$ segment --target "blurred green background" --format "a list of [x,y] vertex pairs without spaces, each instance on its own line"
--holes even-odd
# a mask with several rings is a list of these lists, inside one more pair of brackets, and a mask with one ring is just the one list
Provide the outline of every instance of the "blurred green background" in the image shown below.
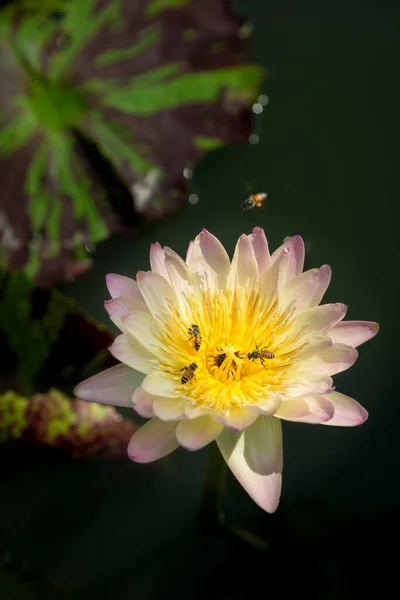
[[[371,415],[361,428],[349,429],[284,423],[284,472],[282,501],[277,513],[269,517],[256,507],[232,478],[228,478],[225,500],[227,516],[269,540],[270,550],[264,553],[220,532],[208,532],[197,520],[209,448],[191,454],[180,449],[158,463],[142,466],[123,459],[101,462],[73,461],[45,451],[2,446],[0,455],[4,473],[1,481],[0,548],[3,552],[3,598],[86,598],[92,595],[101,598],[243,598],[256,592],[305,593],[308,598],[341,599],[364,597],[374,582],[382,584],[381,594],[393,584],[393,560],[384,548],[399,526],[400,503],[396,368],[398,334],[398,224],[399,104],[400,9],[396,2],[325,0],[321,1],[235,0],[230,7],[248,20],[247,58],[267,69],[262,91],[269,99],[262,113],[254,115],[253,131],[259,143],[240,142],[210,152],[197,163],[188,193],[196,194],[199,200],[156,222],[147,222],[134,238],[116,234],[96,247],[93,269],[60,289],[96,320],[109,325],[102,303],[107,297],[104,276],[108,271],[134,276],[137,270],[149,269],[148,252],[152,240],[169,246],[184,255],[188,243],[204,226],[216,235],[232,253],[237,237],[257,225],[264,226],[272,249],[287,236],[300,233],[306,241],[306,267],[331,264],[334,277],[324,301],[347,303],[349,319],[377,320],[382,327],[377,338],[360,348],[360,357],[352,369],[336,377],[338,390],[359,400]],[[242,213],[239,207],[249,188],[269,193],[262,210]],[[64,352],[75,352],[72,344]]]

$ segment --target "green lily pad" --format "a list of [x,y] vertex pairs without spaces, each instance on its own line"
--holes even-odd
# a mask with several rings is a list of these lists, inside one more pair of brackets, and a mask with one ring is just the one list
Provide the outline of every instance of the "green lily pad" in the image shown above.
[[114,231],[137,231],[142,219],[157,219],[186,203],[188,183],[183,174],[185,167],[194,165],[204,153],[228,143],[247,139],[251,131],[250,107],[258,93],[263,76],[262,68],[245,61],[240,19],[229,12],[225,0],[49,0],[43,2],[18,0],[0,12],[0,78],[3,82],[0,112],[0,183],[2,190],[2,208],[0,212],[1,262],[8,268],[24,271],[42,286],[70,278],[75,262],[85,256],[85,248],[98,244]]

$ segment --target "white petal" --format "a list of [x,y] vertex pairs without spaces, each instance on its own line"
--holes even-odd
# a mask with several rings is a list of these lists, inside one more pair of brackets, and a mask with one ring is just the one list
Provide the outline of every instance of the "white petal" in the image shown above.
[[351,367],[358,357],[358,353],[355,349],[343,344],[335,344],[326,348],[315,354],[307,360],[300,363],[299,368],[294,372],[304,374],[305,378],[308,374],[313,378],[322,378],[339,373]]
[[148,463],[163,457],[175,450],[179,445],[175,434],[176,422],[165,422],[155,418],[151,420],[141,427],[131,438],[128,448],[128,455],[131,460],[141,463]]
[[172,398],[180,397],[180,393],[178,390],[180,384],[179,380],[175,379],[171,374],[155,369],[153,369],[143,381],[143,388],[150,393],[158,396]]
[[230,266],[230,262],[229,257],[220,241],[214,236],[204,229],[195,239],[188,264],[189,270],[195,281],[198,284],[207,282],[210,287],[217,285],[221,288],[225,289]]
[[303,270],[305,254],[304,242],[301,236],[297,235],[290,238],[271,255],[271,265],[280,257],[282,253],[288,253],[288,262],[287,279],[288,281],[295,276],[300,274]]
[[366,421],[368,417],[368,413],[365,408],[360,405],[357,401],[345,395],[338,392],[330,392],[332,393],[322,395],[324,399],[331,403],[334,409],[334,416],[323,424],[335,426],[356,426],[361,424]]
[[137,388],[132,397],[133,408],[136,412],[143,417],[148,418],[154,417],[153,406],[154,402],[158,397],[148,393],[141,387]]
[[294,378],[286,392],[286,398],[298,398],[307,394],[318,393],[324,393],[331,389],[333,385],[333,380],[328,374],[325,377],[317,378],[317,374],[310,369],[310,377],[298,378]]
[[282,253],[264,274],[260,280],[260,294],[265,295],[267,299],[275,295],[279,298],[284,291],[289,263],[288,255],[286,253]]
[[342,319],[343,319],[347,311],[347,305],[340,303],[336,303],[334,304],[330,304],[320,305],[309,309],[297,314],[294,321],[293,326],[296,330],[304,329],[304,333],[307,334],[314,332],[324,334],[337,324]]
[[328,265],[324,265],[319,269],[312,269],[296,276],[287,283],[284,294],[284,300],[287,305],[293,303],[299,312],[318,305],[322,299],[330,282],[331,276],[331,270]]
[[188,265],[189,263],[193,248],[194,241],[192,240],[191,240],[188,247],[185,260],[186,264]]
[[145,375],[123,364],[108,369],[96,375],[85,380],[76,386],[74,392],[77,397],[86,400],[106,404],[118,406],[132,406],[132,395],[137,387],[141,385]]
[[112,298],[125,297],[125,296],[135,298],[139,300],[143,300],[141,295],[136,281],[128,277],[121,275],[111,273],[106,275],[106,284],[108,288],[110,294]]
[[208,416],[204,416],[199,418],[191,420],[183,420],[179,422],[176,431],[176,437],[181,446],[182,446],[188,450],[196,450],[205,446],[216,439],[223,429],[223,425]]
[[149,313],[140,312],[136,312],[122,319],[122,325],[125,331],[135,338],[154,355],[157,355],[160,342],[156,335],[157,328],[158,328],[154,319]]
[[255,423],[241,433],[234,433],[226,428],[216,440],[223,456],[232,472],[250,496],[260,507],[269,512],[274,512],[278,506],[281,490],[281,474],[283,465],[281,422],[274,417],[260,416]]
[[249,282],[251,286],[258,278],[259,274],[258,267],[252,244],[247,235],[241,235],[236,245],[235,251],[231,265],[228,280],[228,287],[234,287],[238,285],[243,288]]
[[154,242],[156,243],[151,244],[150,251],[150,263],[151,269],[153,273],[157,273],[169,282],[169,277],[165,265],[165,255],[164,251],[158,242]]
[[158,397],[154,403],[153,408],[155,416],[165,421],[176,420],[182,419],[184,415],[184,411],[186,403],[186,399],[180,398],[172,398]]
[[188,267],[187,266],[180,256],[170,249],[166,247],[165,249],[165,264],[171,285],[179,302],[182,303],[184,293],[187,292],[189,277]]
[[152,360],[154,362],[155,356],[132,336],[128,334],[122,334],[117,337],[109,348],[109,350],[113,356],[126,365],[143,373],[150,373],[153,368]]
[[169,309],[171,305],[176,305],[177,301],[174,292],[169,284],[164,277],[156,273],[150,271],[148,272],[139,272],[137,275],[137,280],[140,291],[152,315],[156,318],[160,318],[165,309]]
[[281,405],[275,414],[275,416],[284,420],[314,424],[323,423],[332,418],[334,411],[332,404],[326,400],[323,396],[314,395],[310,395],[300,399],[283,401]]
[[260,277],[266,272],[269,267],[271,263],[271,259],[269,251],[268,243],[263,229],[259,227],[255,227],[252,232],[248,237],[252,244],[255,256],[258,266]]
[[124,331],[122,323],[122,319],[126,317],[134,311],[147,311],[147,307],[144,301],[125,296],[126,297],[120,297],[110,300],[104,302],[104,305],[113,323],[122,331]]
[[379,332],[379,324],[375,322],[361,321],[345,321],[339,323],[329,332],[329,336],[335,341],[341,343],[351,346],[355,348],[372,338]]
[[224,415],[217,415],[214,417],[227,427],[233,431],[238,432],[243,430],[255,422],[259,415],[259,413],[239,407],[235,407],[230,409],[228,413]]

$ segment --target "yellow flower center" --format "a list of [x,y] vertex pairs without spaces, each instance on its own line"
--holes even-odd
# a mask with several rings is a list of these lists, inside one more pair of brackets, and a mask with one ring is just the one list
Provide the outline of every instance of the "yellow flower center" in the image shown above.
[[[293,364],[297,352],[302,346],[302,332],[292,330],[293,318],[291,308],[280,309],[276,296],[265,298],[256,287],[220,290],[200,289],[192,291],[184,299],[180,307],[170,305],[160,320],[158,334],[160,342],[158,367],[175,380],[180,395],[187,397],[191,404],[215,413],[223,414],[235,407],[247,407],[259,405],[267,400],[269,394],[282,393],[287,388],[289,367]],[[195,348],[196,338],[190,328],[196,324],[202,339],[199,350]],[[270,359],[267,350],[274,355]]]

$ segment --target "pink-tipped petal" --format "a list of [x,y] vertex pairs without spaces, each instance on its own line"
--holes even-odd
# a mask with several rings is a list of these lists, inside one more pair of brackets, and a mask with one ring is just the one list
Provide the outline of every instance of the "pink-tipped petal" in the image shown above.
[[113,323],[122,331],[124,331],[122,320],[134,311],[147,311],[147,307],[143,300],[138,300],[138,299],[125,296],[126,297],[120,297],[110,300],[104,302],[104,305]]
[[241,235],[237,243],[231,265],[228,281],[228,286],[233,287],[237,284],[241,287],[243,287],[249,282],[252,286],[257,279],[259,275],[257,263],[252,244],[247,235]]
[[154,318],[149,313],[141,312],[136,312],[129,315],[122,319],[122,326],[126,332],[133,336],[146,348],[155,355],[159,354],[158,350],[160,343],[157,337],[157,332],[158,326]]
[[259,273],[260,277],[265,273],[270,266],[271,260],[268,244],[265,234],[264,230],[260,227],[255,227],[252,232],[248,237],[248,238],[252,244],[256,260],[258,265]]
[[188,247],[185,260],[186,264],[188,265],[190,260],[193,248],[194,241],[192,240],[191,240]]
[[153,367],[152,361],[156,358],[153,354],[132,336],[128,334],[122,334],[117,337],[109,348],[110,353],[118,360],[126,365],[143,373],[149,373],[152,371]]
[[141,416],[146,418],[150,418],[155,416],[153,409],[153,404],[158,397],[148,393],[141,387],[137,388],[132,397],[132,401],[134,410]]
[[279,299],[284,292],[286,281],[289,262],[288,256],[286,253],[282,253],[269,268],[260,279],[260,293],[268,298],[272,298],[275,294]]
[[178,299],[179,300],[183,298],[183,293],[187,291],[189,278],[188,267],[181,257],[172,250],[166,247],[165,249],[165,266],[173,289]]
[[300,363],[296,373],[302,373],[305,377],[322,378],[329,376],[334,375],[350,368],[358,358],[358,351],[351,347],[343,344],[335,344],[322,350],[314,355],[306,361]]
[[334,328],[329,331],[329,336],[336,342],[342,343],[351,346],[355,348],[372,338],[379,332],[379,324],[375,322],[361,321],[345,321],[337,324]]
[[304,265],[305,251],[304,242],[301,236],[295,235],[282,244],[271,256],[271,265],[275,262],[282,253],[288,253],[289,262],[287,274],[287,281],[293,278],[293,277],[302,273]]
[[307,423],[312,424],[317,424],[325,422],[332,418],[334,411],[332,404],[326,400],[323,396],[310,395],[305,397],[294,400],[288,400],[283,402],[275,414],[275,416],[281,419],[290,421]]
[[179,445],[175,434],[176,422],[165,422],[155,418],[141,427],[131,438],[128,448],[128,455],[131,460],[140,463],[148,463],[154,461],[167,455],[174,451]]
[[163,249],[159,243],[156,242],[151,244],[150,251],[150,261],[151,271],[161,276],[169,282],[169,277],[165,265],[165,254]]
[[297,330],[303,329],[305,334],[316,333],[324,334],[337,324],[342,319],[343,319],[347,311],[347,305],[340,303],[336,303],[334,304],[329,304],[321,305],[311,308],[300,313],[296,317],[293,326]]
[[278,506],[281,490],[281,474],[283,466],[282,441],[282,433],[280,420],[274,417],[260,416],[255,423],[241,433],[235,433],[225,428],[217,439],[217,443],[224,458],[232,472],[252,499],[263,509],[272,514]]
[[225,288],[230,267],[230,262],[229,257],[220,241],[215,236],[204,230],[195,238],[188,265],[190,273],[195,279],[199,283],[203,281],[208,283],[208,285],[212,287],[216,285],[223,289]]
[[109,292],[112,298],[127,297],[135,298],[142,301],[142,298],[136,281],[128,277],[116,274],[111,273],[106,275],[106,284]]
[[[179,386],[180,382],[178,378],[176,379],[163,371],[155,370],[153,369],[143,381],[143,388],[148,392],[155,395],[163,397],[174,398],[180,397]],[[177,377],[182,375],[182,373],[177,373]]]
[[285,290],[284,298],[287,305],[293,303],[299,312],[318,305],[321,301],[329,285],[331,277],[331,270],[328,265],[324,265],[319,269],[312,269],[301,274],[288,281]]
[[177,301],[174,291],[164,277],[157,273],[149,271],[150,272],[139,272],[137,275],[137,280],[140,291],[144,299],[151,314],[156,318],[160,318],[160,312],[163,312],[171,306],[175,305]]
[[140,386],[144,378],[143,374],[123,364],[121,364],[106,370],[85,380],[76,386],[74,393],[78,398],[89,401],[117,406],[132,406],[132,395],[136,389]]
[[361,424],[367,420],[368,416],[368,412],[355,400],[339,392],[330,392],[332,393],[322,395],[324,399],[331,403],[334,409],[334,416],[323,424],[335,426],[356,426]]
[[184,411],[186,402],[186,399],[179,398],[173,398],[159,397],[154,403],[153,408],[155,416],[165,421],[176,420],[182,419],[184,415]]
[[185,449],[193,451],[200,449],[216,439],[218,435],[222,432],[223,425],[208,416],[204,416],[199,418],[191,420],[183,420],[178,423],[176,431],[176,436],[178,441]]

